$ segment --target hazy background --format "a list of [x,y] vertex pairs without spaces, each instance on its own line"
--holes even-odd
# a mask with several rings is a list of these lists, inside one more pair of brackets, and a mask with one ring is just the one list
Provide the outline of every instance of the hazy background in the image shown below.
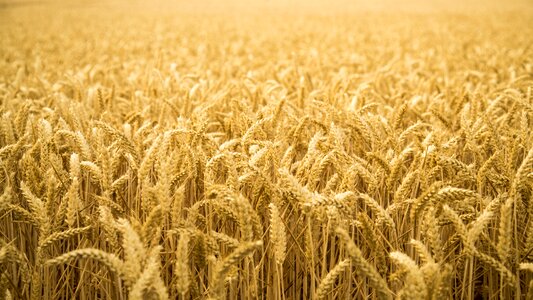
[[142,0],[111,0],[107,1],[77,0],[68,1],[54,0],[0,0],[0,9],[7,9],[35,7],[53,7],[59,9],[72,9],[106,7],[110,9],[133,10],[159,10],[163,12],[206,13],[236,12],[243,13],[258,13],[262,14],[267,12],[329,14],[379,11],[402,12],[460,12],[469,13],[474,12],[497,11],[503,12],[533,10],[533,1],[529,0],[427,0],[407,0],[403,1],[391,0],[374,0],[370,1],[358,0],[258,0],[254,1],[236,0],[197,0],[193,1],[187,0],[154,0],[150,1]]

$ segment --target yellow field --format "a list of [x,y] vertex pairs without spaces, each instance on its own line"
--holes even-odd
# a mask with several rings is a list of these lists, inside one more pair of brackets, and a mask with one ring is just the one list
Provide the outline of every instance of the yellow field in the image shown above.
[[526,299],[533,299],[533,5],[532,1],[371,1],[216,1],[51,1],[11,1],[0,1],[0,299]]

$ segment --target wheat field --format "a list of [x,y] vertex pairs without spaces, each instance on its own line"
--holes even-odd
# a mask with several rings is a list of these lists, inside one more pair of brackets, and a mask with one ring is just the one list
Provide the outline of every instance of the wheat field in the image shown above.
[[13,1],[0,1],[0,299],[533,299],[533,4],[529,1],[363,1],[237,0],[223,1]]

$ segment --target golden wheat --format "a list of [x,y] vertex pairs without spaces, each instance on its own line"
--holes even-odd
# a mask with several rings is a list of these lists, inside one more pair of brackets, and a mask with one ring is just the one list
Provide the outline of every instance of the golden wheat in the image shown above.
[[52,2],[10,1],[0,4],[0,299],[434,299],[529,299],[533,297],[533,67],[533,5],[527,0],[432,1],[262,0],[194,1],[100,1],[90,5],[80,1]]

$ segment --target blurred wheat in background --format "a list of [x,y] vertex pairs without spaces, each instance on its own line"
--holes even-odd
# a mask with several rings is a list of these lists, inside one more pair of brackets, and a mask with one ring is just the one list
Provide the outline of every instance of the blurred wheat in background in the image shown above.
[[519,299],[533,299],[533,4],[529,1],[357,1],[153,1],[10,1],[0,3],[0,299]]

